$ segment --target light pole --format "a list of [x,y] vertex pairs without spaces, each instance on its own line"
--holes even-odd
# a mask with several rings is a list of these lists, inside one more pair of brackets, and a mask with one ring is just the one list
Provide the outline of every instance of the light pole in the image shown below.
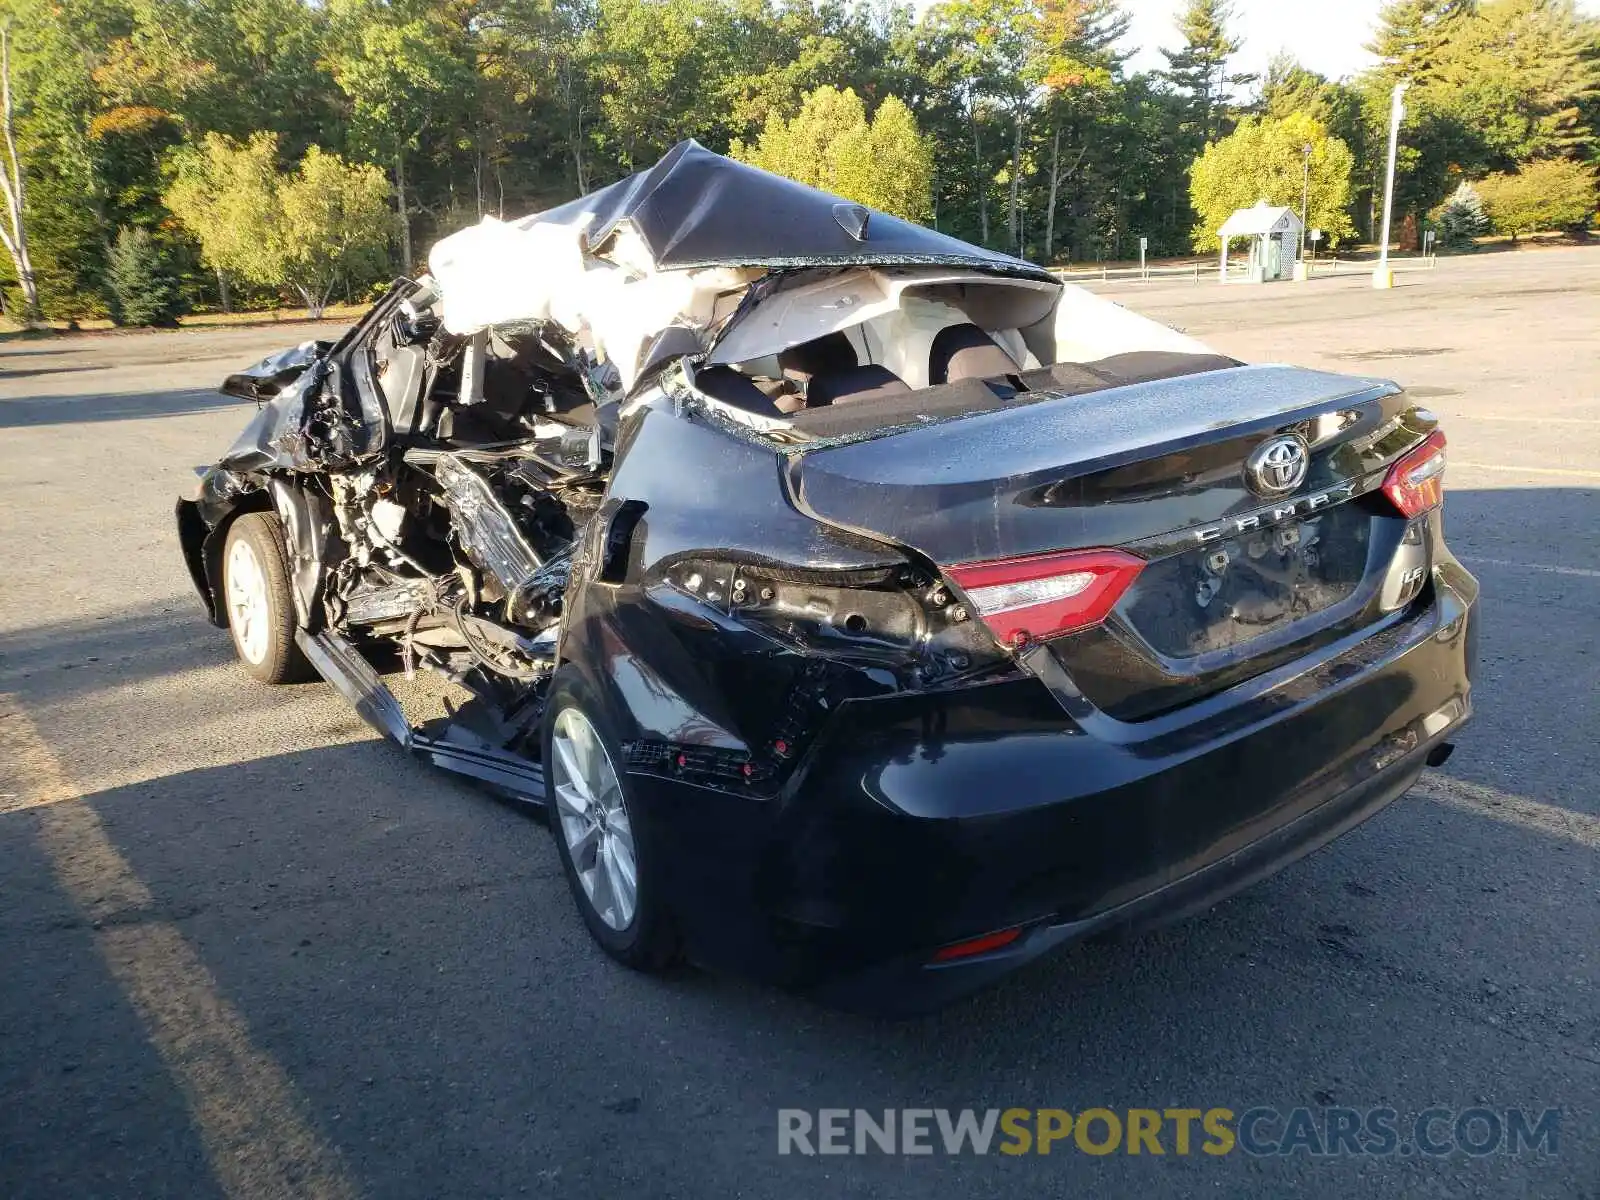
[[1307,217],[1308,211],[1309,176],[1309,164],[1313,149],[1312,145],[1308,143],[1303,146],[1304,164],[1302,202],[1300,214],[1302,229],[1301,233],[1300,256],[1302,261],[1306,259],[1305,249],[1306,235],[1309,230]]
[[1391,228],[1392,206],[1398,134],[1403,114],[1403,96],[1409,85],[1409,81],[1401,81],[1393,87],[1386,175],[1384,209],[1379,263],[1373,274],[1373,287],[1378,288],[1393,288],[1394,274],[1388,265],[1388,253]]

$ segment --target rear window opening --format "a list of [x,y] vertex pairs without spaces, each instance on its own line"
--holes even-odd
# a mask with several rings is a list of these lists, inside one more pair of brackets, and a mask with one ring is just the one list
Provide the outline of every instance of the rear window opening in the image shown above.
[[768,431],[790,430],[809,438],[849,437],[988,412],[1009,406],[1241,365],[1167,328],[1077,288],[968,272],[853,269],[801,274],[751,305],[724,333],[692,380],[697,390]]

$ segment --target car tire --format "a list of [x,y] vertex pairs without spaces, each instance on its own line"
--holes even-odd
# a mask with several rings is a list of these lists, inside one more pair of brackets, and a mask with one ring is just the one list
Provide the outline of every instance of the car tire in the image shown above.
[[[557,672],[547,698],[543,727],[543,755],[549,823],[572,895],[590,935],[609,956],[631,969],[654,973],[663,971],[677,960],[677,937],[661,896],[659,860],[648,817],[632,794],[626,773],[619,769],[621,747],[603,710],[584,680],[568,667]],[[627,882],[627,864],[633,866],[631,896]]]
[[282,684],[307,681],[316,675],[295,641],[297,618],[289,580],[289,565],[281,522],[270,512],[250,512],[237,517],[229,527],[222,554],[222,600],[238,660],[248,674],[266,684]]

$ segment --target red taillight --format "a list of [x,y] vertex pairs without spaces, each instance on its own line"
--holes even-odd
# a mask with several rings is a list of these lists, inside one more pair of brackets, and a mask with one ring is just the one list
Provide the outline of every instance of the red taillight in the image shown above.
[[1442,430],[1436,430],[1424,441],[1395,463],[1387,474],[1382,490],[1405,517],[1413,518],[1440,505],[1443,498],[1442,482],[1446,461],[1446,439]]
[[943,947],[934,954],[932,962],[948,962],[985,953],[1002,948],[1016,941],[1022,933],[1022,928],[1014,928],[999,931]]
[[961,587],[971,605],[1000,642],[1015,646],[1072,632],[1103,621],[1143,568],[1144,561],[1130,554],[1113,550],[1051,553],[946,567],[948,576]]

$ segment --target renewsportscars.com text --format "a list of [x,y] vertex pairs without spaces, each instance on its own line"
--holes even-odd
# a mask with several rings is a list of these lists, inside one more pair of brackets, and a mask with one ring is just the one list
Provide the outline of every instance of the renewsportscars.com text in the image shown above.
[[1395,1108],[1327,1108],[1246,1108],[1084,1109],[1075,1112],[1056,1108],[959,1109],[919,1108],[876,1110],[836,1108],[778,1110],[778,1153],[784,1155],[902,1154],[907,1155],[1048,1155],[1055,1151],[1096,1155],[1166,1155],[1337,1156],[1558,1154],[1561,1109],[1430,1108],[1404,1118]]

